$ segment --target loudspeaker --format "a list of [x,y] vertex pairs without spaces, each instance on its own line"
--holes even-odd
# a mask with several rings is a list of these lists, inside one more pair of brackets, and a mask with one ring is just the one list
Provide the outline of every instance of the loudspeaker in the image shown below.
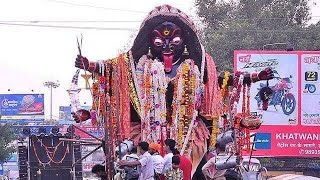
[[29,138],[30,152],[29,151],[30,176],[30,180],[73,180],[72,175],[72,160],[73,152],[71,148],[72,146],[70,142],[60,141],[58,136],[37,136],[34,138]]
[[18,146],[18,147],[19,169],[19,178],[22,180],[28,180],[28,148],[25,146],[22,145]]
[[[77,143],[73,145],[74,159],[75,163],[76,162],[80,159],[81,159],[82,156],[81,151],[81,145]],[[79,162],[75,164],[75,174],[76,180],[82,180],[82,161],[79,161]]]

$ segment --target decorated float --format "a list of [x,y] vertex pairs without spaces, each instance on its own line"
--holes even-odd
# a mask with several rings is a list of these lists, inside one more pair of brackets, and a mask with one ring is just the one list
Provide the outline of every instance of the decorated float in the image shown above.
[[[224,144],[229,144],[231,157],[226,160],[232,159],[233,163],[226,168],[233,167],[239,163],[243,151],[250,151],[250,130],[259,128],[261,122],[259,118],[250,114],[250,85],[256,81],[272,79],[273,73],[269,68],[258,73],[249,74],[244,72],[229,73],[224,72],[218,77],[214,60],[205,52],[205,48],[201,45],[195,25],[189,16],[178,9],[168,5],[162,5],[151,11],[142,23],[138,34],[130,50],[113,59],[95,62],[90,61],[81,54],[81,49],[79,44],[79,54],[76,59],[75,66],[86,71],[91,74],[93,82],[91,86],[93,103],[90,111],[81,109],[78,93],[78,83],[79,69],[75,74],[69,92],[73,108],[75,121],[79,123],[91,118],[94,125],[102,127],[104,131],[104,137],[106,161],[106,171],[111,180],[114,173],[114,163],[121,155],[116,147],[121,147],[121,142],[130,140],[135,143],[140,141],[155,142],[163,145],[165,139],[170,138],[175,140],[180,153],[190,158],[193,164],[193,175],[209,148],[210,150],[217,141]],[[237,107],[241,98],[242,108]],[[242,109],[239,114],[237,108]]]

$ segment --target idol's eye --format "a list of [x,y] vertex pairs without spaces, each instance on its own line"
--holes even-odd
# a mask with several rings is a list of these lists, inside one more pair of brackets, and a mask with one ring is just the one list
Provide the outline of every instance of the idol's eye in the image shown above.
[[163,41],[159,38],[155,38],[154,41],[154,45],[157,46],[162,46],[163,45]]
[[174,39],[173,37],[172,43],[176,45],[180,44],[181,42],[181,38],[179,37],[175,37]]

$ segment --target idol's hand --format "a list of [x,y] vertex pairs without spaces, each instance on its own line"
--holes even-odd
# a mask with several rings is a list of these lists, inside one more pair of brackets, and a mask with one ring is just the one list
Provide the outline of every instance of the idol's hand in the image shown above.
[[90,113],[90,112],[84,109],[80,109],[80,110],[71,113],[74,120],[78,123],[84,121],[85,121],[91,118]]
[[274,78],[274,74],[272,70],[269,68],[267,68],[265,69],[260,72],[259,72],[258,76],[259,80],[269,80]]
[[75,63],[75,67],[86,70],[88,70],[89,66],[89,60],[87,58],[80,55],[77,55],[77,57]]
[[97,68],[97,63],[95,62],[90,62],[87,58],[80,55],[78,55],[75,62],[75,67],[79,67],[78,68],[86,70],[92,73],[93,72],[95,72]]
[[267,68],[263,70],[258,73],[252,73],[250,76],[251,82],[254,83],[258,81],[265,80],[269,80],[274,78],[274,72],[269,68]]

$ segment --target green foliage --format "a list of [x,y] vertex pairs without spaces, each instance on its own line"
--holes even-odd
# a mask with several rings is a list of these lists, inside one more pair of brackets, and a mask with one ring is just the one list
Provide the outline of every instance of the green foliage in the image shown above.
[[[289,43],[293,44],[295,50],[320,50],[320,23],[313,25],[307,24],[310,19],[310,9],[308,5],[309,0],[241,0],[235,1],[231,0],[227,2],[212,0],[196,0],[197,9],[198,16],[202,19],[206,26],[203,33],[202,39],[208,53],[212,55],[215,60],[219,70],[231,70],[233,65],[233,50],[261,50],[265,44],[282,43]],[[275,47],[279,49],[286,49],[286,45]]]
[[0,162],[4,162],[5,161],[9,158],[10,158],[11,153],[15,151],[16,149],[16,148],[12,146],[11,147],[9,143],[11,143],[15,138],[14,134],[11,129],[10,126],[11,125],[0,125]]

